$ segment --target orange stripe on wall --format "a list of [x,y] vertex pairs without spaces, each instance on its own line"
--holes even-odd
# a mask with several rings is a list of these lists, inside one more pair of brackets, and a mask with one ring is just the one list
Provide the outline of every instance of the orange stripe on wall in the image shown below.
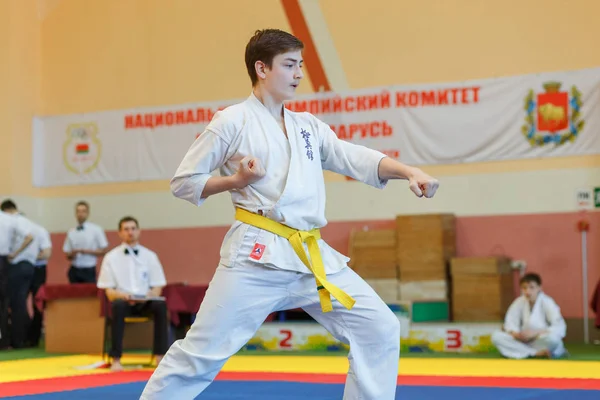
[[285,12],[292,29],[293,34],[303,42],[305,47],[303,53],[306,67],[312,83],[314,92],[318,92],[321,88],[325,91],[330,91],[331,89],[321,61],[318,54],[310,32],[298,0],[281,0]]

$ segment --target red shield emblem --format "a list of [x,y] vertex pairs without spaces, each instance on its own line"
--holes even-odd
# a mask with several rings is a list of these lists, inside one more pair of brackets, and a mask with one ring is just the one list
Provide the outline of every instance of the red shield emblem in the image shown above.
[[524,100],[525,122],[521,129],[523,135],[532,147],[542,147],[548,145],[558,147],[575,141],[585,127],[585,121],[581,118],[583,105],[581,92],[574,84],[568,91],[561,91],[562,82],[550,81],[541,84],[546,91],[537,94],[535,89],[530,89]]
[[250,255],[250,258],[257,260],[260,260],[262,257],[266,246],[258,243],[256,243]]
[[553,134],[564,129],[568,128],[569,119],[569,97],[567,92],[559,92],[560,84],[545,84],[546,93],[537,94],[537,131],[549,132]]

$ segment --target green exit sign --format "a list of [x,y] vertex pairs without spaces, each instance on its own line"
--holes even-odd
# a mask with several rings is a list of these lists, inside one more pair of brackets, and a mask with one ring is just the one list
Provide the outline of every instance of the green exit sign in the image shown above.
[[596,187],[595,189],[594,187],[594,202],[595,208],[600,208],[600,187]]

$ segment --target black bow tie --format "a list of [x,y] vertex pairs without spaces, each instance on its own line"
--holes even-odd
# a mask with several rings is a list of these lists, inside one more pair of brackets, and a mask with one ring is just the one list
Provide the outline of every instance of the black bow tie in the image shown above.
[[85,228],[81,225],[77,227],[76,230],[80,231],[84,229]]
[[[124,253],[127,255],[131,254],[130,253],[129,249],[127,248],[125,248]],[[139,251],[137,250],[139,249],[134,249],[133,251],[136,256],[137,256]]]

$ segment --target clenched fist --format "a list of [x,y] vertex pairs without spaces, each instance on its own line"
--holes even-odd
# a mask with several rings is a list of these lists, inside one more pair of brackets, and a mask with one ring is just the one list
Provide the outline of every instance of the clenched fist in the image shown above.
[[266,171],[261,164],[259,159],[255,158],[256,157],[247,156],[240,161],[240,165],[238,170],[235,175],[236,179],[239,183],[239,187],[242,188],[247,186],[259,180],[265,176]]
[[433,178],[425,173],[419,169],[415,169],[414,175],[409,178],[409,188],[416,196],[429,198],[433,197],[437,190],[439,186],[438,180]]

